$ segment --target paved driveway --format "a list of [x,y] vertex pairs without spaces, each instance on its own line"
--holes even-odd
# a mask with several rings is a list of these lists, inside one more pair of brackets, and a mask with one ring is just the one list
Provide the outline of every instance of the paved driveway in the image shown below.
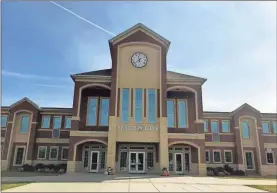
[[136,175],[120,175],[110,176],[99,174],[67,174],[59,176],[45,176],[24,178],[2,178],[2,181],[12,181],[16,182],[23,181],[35,181],[38,183],[33,183],[4,191],[2,192],[265,192],[263,191],[245,186],[242,185],[246,184],[251,185],[257,184],[270,185],[276,185],[276,180],[245,180],[223,179],[219,179],[211,177],[198,177],[180,176],[162,177],[155,175],[150,176]]

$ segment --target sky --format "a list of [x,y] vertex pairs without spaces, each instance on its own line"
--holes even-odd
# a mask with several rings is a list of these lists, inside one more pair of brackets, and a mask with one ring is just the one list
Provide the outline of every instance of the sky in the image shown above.
[[102,69],[111,68],[111,60],[108,40],[136,24],[142,23],[167,39],[171,42],[167,57],[167,69],[173,71],[200,77],[208,78],[203,87],[203,106],[205,111],[233,111],[246,102],[260,111],[266,113],[276,113],[276,2],[250,2],[246,1],[242,2],[203,2],[145,2],[87,2],[55,2],[74,13],[72,14],[51,2],[2,2],[2,105],[10,105],[24,97],[28,97],[41,107],[72,107],[74,82],[70,79],[70,74]]

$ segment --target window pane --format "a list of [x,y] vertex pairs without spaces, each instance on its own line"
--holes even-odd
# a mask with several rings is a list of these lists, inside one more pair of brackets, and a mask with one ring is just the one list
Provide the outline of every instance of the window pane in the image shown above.
[[56,148],[51,148],[50,153],[50,159],[57,159],[58,155],[58,149]]
[[219,133],[218,124],[218,122],[216,121],[211,121],[211,125],[212,133]]
[[60,129],[53,129],[52,132],[52,137],[54,138],[58,138],[60,135]]
[[232,156],[231,152],[225,152],[225,162],[227,163],[231,163],[232,161]]
[[123,88],[122,91],[122,104],[121,121],[124,122],[128,122],[129,120],[129,89],[127,88]]
[[109,99],[105,98],[106,99],[101,99],[101,105],[100,114],[101,112],[100,117],[100,125],[103,126],[108,126],[109,120]]
[[206,162],[210,162],[210,155],[208,151],[205,152],[206,156]]
[[221,162],[220,153],[221,152],[214,152],[214,162]]
[[61,125],[62,117],[54,117],[54,124],[53,128],[56,129],[60,129],[61,127]]
[[84,168],[87,168],[88,166],[88,158],[89,160],[88,155],[88,151],[85,151],[84,154]]
[[178,127],[181,128],[187,128],[187,114],[186,105],[185,101],[178,101]]
[[43,116],[42,119],[42,124],[41,128],[49,128],[50,126],[50,116]]
[[274,163],[273,158],[273,153],[271,152],[269,152],[265,155],[267,155],[267,163],[271,163],[269,164]]
[[262,122],[262,125],[263,133],[270,133],[269,124],[269,122]]
[[277,123],[276,122],[272,122],[272,125],[274,134],[277,134]]
[[167,103],[167,115],[168,123],[168,127],[175,127],[175,117],[174,102],[172,100],[168,100]]
[[249,128],[249,126],[247,122],[243,121],[242,124],[242,132],[243,138],[248,139],[249,137],[249,131],[250,133]]
[[148,122],[151,123],[155,123],[156,121],[156,98],[155,89],[148,89]]
[[7,117],[8,116],[5,115],[1,116],[1,127],[4,128],[6,127],[7,123]]
[[65,128],[71,128],[71,122],[72,118],[68,117],[66,117],[65,120]]
[[46,157],[46,147],[39,147],[39,153],[38,158],[43,159],[47,158]]
[[18,165],[22,165],[23,163],[24,153],[25,149],[23,148],[18,148],[17,150],[15,164]]
[[204,132],[208,132],[208,121],[206,120],[204,120]]
[[142,115],[143,111],[142,108],[143,102],[142,104],[143,100],[142,102],[143,97],[142,99],[143,95],[143,90],[140,88],[136,88],[135,91],[135,122],[140,123],[142,122]]
[[126,170],[127,164],[127,152],[120,152],[120,170]]
[[62,159],[68,159],[68,148],[63,148],[62,151]]
[[230,132],[229,123],[229,121],[222,121],[222,132]]
[[87,125],[92,126],[96,125],[97,110],[98,100],[97,98],[89,98],[88,105],[88,113],[87,118],[88,116]]
[[28,131],[29,125],[29,116],[22,116],[20,130],[21,133],[26,133]]

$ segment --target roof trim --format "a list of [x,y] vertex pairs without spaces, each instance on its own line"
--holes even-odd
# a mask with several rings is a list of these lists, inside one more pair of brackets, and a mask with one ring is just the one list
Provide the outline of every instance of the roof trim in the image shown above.
[[20,100],[14,103],[10,106],[10,109],[24,102],[28,102],[29,103],[37,109],[40,110],[40,107],[35,103],[28,98],[26,97],[25,97]]
[[167,49],[170,45],[170,41],[160,35],[152,30],[141,23],[139,23],[130,28],[117,35],[108,41],[112,44],[114,44],[114,42],[115,42],[119,39],[126,35],[128,36],[128,34],[135,30],[140,29],[144,30],[149,33],[153,35],[158,39],[164,43],[167,47]]
[[232,114],[235,114],[241,110],[246,107],[250,108],[250,109],[259,114],[260,114],[260,111],[256,109],[250,105],[246,103],[245,103],[239,107],[233,111],[232,110]]

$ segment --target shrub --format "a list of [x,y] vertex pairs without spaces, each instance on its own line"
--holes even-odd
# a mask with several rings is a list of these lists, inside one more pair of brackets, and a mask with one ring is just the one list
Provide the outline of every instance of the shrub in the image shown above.
[[44,171],[45,166],[43,165],[45,164],[40,163],[36,164],[35,169],[35,170],[40,172]]
[[55,172],[65,173],[67,168],[67,164],[63,163],[61,164],[57,164],[54,169]]
[[33,171],[34,169],[34,167],[33,166],[28,164],[24,164],[22,167],[23,171]]
[[233,168],[232,168],[227,164],[224,165],[224,170],[229,173],[232,173],[234,171]]
[[241,170],[236,170],[231,173],[229,174],[236,176],[245,176],[245,172]]

